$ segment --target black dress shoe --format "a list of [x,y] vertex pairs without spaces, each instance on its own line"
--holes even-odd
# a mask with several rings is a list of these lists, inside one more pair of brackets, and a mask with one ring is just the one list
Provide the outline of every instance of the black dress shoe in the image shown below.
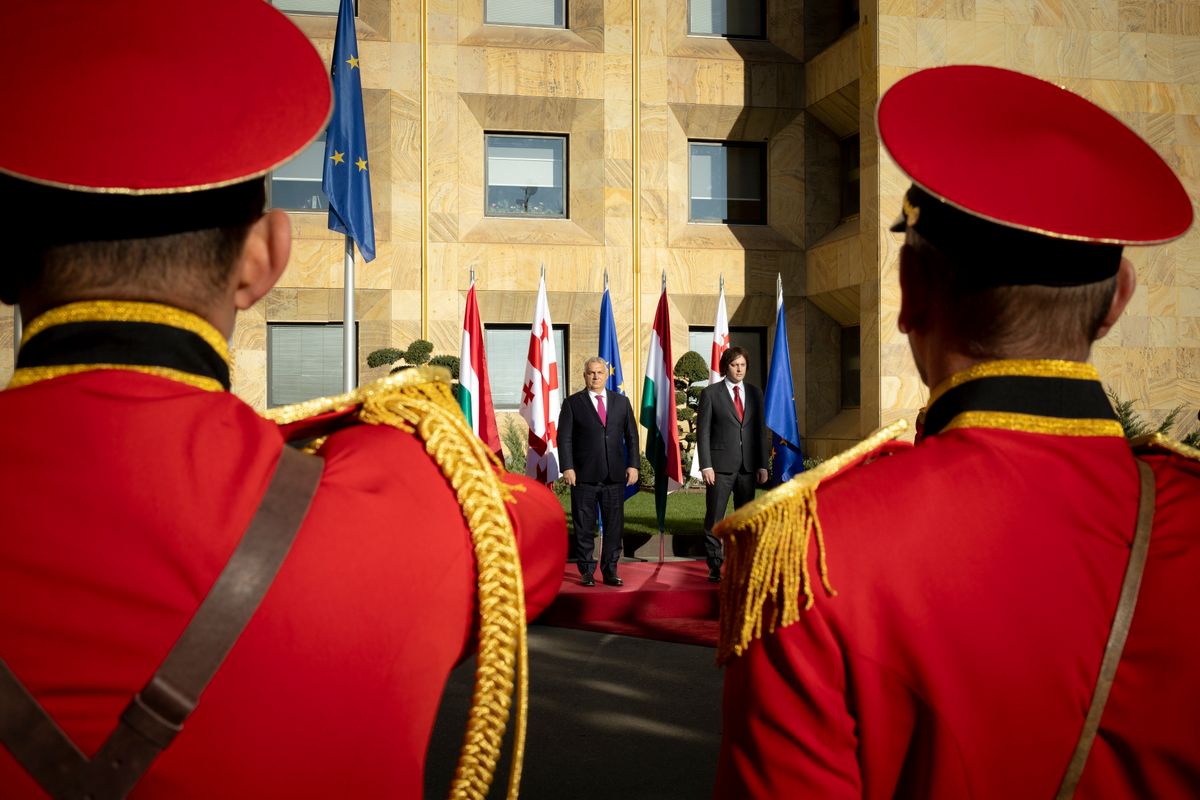
[[592,575],[581,575],[581,585],[587,587],[596,586],[595,581]]
[[708,577],[708,581],[714,583],[720,583],[722,578],[720,568],[711,568]]
[[604,575],[603,580],[604,584],[612,586],[623,586],[623,580],[615,575]]

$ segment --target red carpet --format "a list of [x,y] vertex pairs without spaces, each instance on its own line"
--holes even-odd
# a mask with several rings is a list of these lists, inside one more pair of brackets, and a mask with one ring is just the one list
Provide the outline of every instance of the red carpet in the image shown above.
[[674,561],[665,563],[649,562],[626,562],[621,564],[619,575],[625,581],[622,587],[604,586],[598,573],[596,587],[581,587],[576,566],[569,563],[565,566],[563,585],[557,598],[536,621],[541,624],[715,647],[719,631],[717,585],[707,581],[708,569],[704,561]]

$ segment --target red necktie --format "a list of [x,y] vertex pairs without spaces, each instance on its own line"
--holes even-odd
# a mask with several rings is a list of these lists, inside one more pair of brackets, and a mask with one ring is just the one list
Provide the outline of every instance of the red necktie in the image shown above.
[[742,421],[744,417],[744,408],[740,393],[740,385],[733,385],[734,399],[734,403],[739,421]]
[[597,405],[597,411],[602,425],[606,426],[606,412],[603,395],[596,395]]

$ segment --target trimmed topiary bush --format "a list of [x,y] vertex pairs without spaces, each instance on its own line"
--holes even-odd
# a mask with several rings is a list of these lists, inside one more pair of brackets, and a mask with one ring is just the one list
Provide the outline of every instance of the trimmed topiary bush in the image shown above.
[[393,363],[404,357],[404,352],[396,348],[389,347],[373,351],[367,356],[367,363],[369,367],[374,368]]
[[686,380],[689,385],[698,381],[707,380],[709,376],[709,367],[702,356],[694,351],[687,351],[677,361],[674,368],[674,376]]
[[440,366],[449,369],[453,380],[459,380],[460,374],[460,357],[451,355],[439,355],[431,357],[428,363],[432,366]]
[[418,339],[413,341],[403,355],[404,360],[411,365],[418,366],[428,362],[433,349],[432,343],[426,340]]

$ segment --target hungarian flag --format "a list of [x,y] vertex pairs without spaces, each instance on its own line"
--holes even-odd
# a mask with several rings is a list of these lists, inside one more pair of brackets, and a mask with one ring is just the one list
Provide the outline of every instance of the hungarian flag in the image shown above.
[[549,311],[543,272],[540,282],[535,315],[532,323],[530,342],[519,413],[529,426],[526,474],[543,483],[551,483],[560,476],[557,448],[557,423],[561,402],[561,393],[552,324]]
[[467,296],[461,344],[459,402],[468,424],[492,452],[501,453],[501,445],[492,402],[481,323],[477,305],[474,280],[472,280]]
[[650,340],[640,414],[640,422],[647,430],[645,453],[655,472],[656,513],[660,531],[664,529],[666,494],[680,488],[683,482],[674,388],[668,301],[665,280],[655,316]]

